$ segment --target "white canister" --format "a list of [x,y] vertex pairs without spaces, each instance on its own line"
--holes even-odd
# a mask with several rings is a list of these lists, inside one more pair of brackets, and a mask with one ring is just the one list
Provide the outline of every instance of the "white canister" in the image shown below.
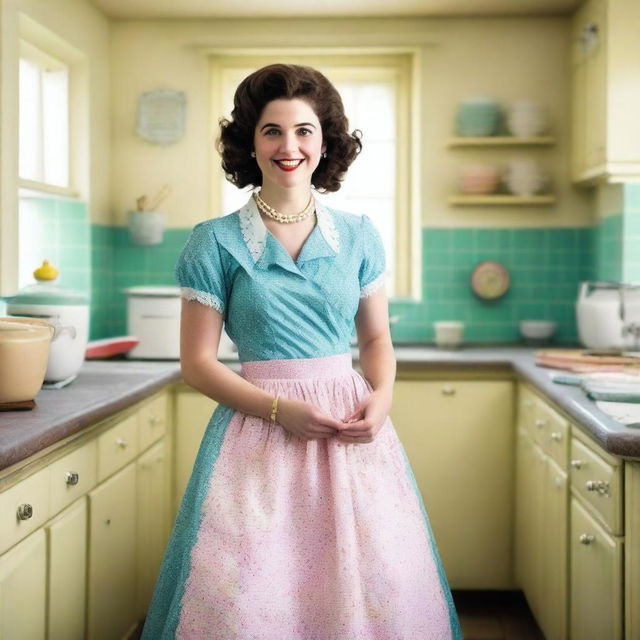
[[459,321],[434,321],[435,338],[435,342],[438,347],[445,348],[457,348],[463,343],[464,323]]
[[7,305],[7,313],[11,316],[38,318],[49,322],[54,326],[55,332],[50,346],[49,357],[45,378],[46,382],[59,382],[76,376],[84,361],[89,334],[89,312],[88,297],[86,293],[62,288],[57,282],[58,271],[45,260],[42,266],[34,271],[37,284],[28,286],[21,290]]
[[138,337],[139,343],[128,353],[128,357],[136,359],[162,359],[177,360],[180,356],[180,319],[181,303],[180,288],[175,286],[136,286],[123,290],[128,295],[127,314],[127,334]]

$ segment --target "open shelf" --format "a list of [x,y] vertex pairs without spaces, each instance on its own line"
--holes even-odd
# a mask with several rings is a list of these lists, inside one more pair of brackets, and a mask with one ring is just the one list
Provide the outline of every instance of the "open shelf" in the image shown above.
[[550,195],[518,196],[506,194],[494,194],[492,195],[460,195],[450,196],[448,199],[449,204],[456,206],[496,205],[509,206],[541,206],[554,204],[556,199],[554,195]]

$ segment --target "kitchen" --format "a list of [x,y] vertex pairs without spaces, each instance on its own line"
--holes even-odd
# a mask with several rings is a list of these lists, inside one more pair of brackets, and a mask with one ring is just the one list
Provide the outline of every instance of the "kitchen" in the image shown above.
[[[490,7],[484,1],[458,11],[450,4],[410,3],[392,11],[355,4],[318,16],[273,7],[268,15],[252,13],[249,4],[223,16],[183,2],[180,15],[171,3],[57,2],[5,0],[2,4],[2,102],[0,176],[0,293],[8,302],[46,256],[60,271],[62,285],[90,293],[90,339],[126,335],[126,287],[174,284],[171,269],[192,225],[219,212],[226,197],[213,145],[215,125],[225,99],[225,79],[260,55],[333,57],[346,55],[389,56],[409,88],[399,123],[397,197],[404,214],[395,221],[392,334],[407,367],[400,370],[395,419],[401,432],[402,413],[416,401],[412,385],[455,380],[499,384],[505,425],[497,435],[501,444],[486,452],[484,473],[514,465],[516,448],[512,419],[521,381],[509,349],[521,344],[518,322],[530,319],[556,322],[555,346],[576,346],[575,298],[583,280],[638,281],[638,194],[638,122],[632,117],[639,99],[637,85],[619,80],[638,72],[627,31],[639,19],[633,2],[614,0],[584,5],[573,2],[536,3],[516,16],[510,2]],[[79,117],[71,122],[70,189],[45,190],[18,178],[17,70],[21,38],[63,56],[78,79],[71,100]],[[462,146],[454,139],[458,106],[469,96],[490,96],[504,105],[526,98],[546,106],[549,142],[520,146]],[[504,166],[516,159],[536,160],[551,178],[544,203],[494,201],[493,205],[451,203],[460,165],[484,162]],[[538,623],[545,627],[545,605],[513,575],[518,565],[495,547],[514,545],[516,477],[507,472],[483,480],[512,487],[496,501],[509,510],[476,501],[475,508],[492,508],[483,520],[476,510],[468,522],[495,522],[494,530],[486,529],[476,555],[503,561],[503,576],[493,578],[480,566],[480,578],[459,575],[451,586],[462,589],[524,589]],[[587,623],[571,620],[568,603],[560,637],[639,637],[640,624],[630,603],[637,602],[638,551],[627,543],[622,561],[622,534],[631,541],[636,524],[631,517],[609,527],[625,570],[626,605],[621,597],[607,620],[615,630],[604,636],[568,635],[571,628],[589,628]],[[153,144],[136,133],[140,95],[159,89],[182,93],[186,104],[183,135],[171,144]],[[162,205],[167,220],[161,244],[145,246],[130,242],[129,213],[142,193],[152,198],[166,182],[172,188]],[[501,298],[488,302],[469,291],[472,268],[487,260],[507,267],[512,285]],[[212,406],[178,384],[168,364],[157,376],[178,385],[166,401],[174,429],[181,413],[206,415]],[[434,321],[463,320],[465,342],[485,352],[435,350]],[[562,419],[570,418],[580,446],[580,414],[571,413],[573,387],[545,395],[548,385],[531,402],[547,400]],[[631,499],[635,465],[624,461],[624,449],[605,448],[600,454],[625,480],[625,500]],[[595,52],[607,51],[605,74],[602,55],[576,60],[583,40],[592,38],[593,14],[608,11]],[[110,409],[125,412],[163,388],[160,381],[151,390],[147,389]],[[472,478],[440,468],[435,482],[455,482],[451,495]],[[169,439],[164,444],[172,463],[188,469],[194,451],[173,452]],[[435,528],[450,531],[448,524],[437,524],[437,497],[424,496]],[[172,508],[184,480],[184,469],[174,477]],[[623,426],[616,433],[622,443],[638,436]],[[448,550],[444,544],[445,566],[466,541]],[[90,420],[93,425],[110,417],[99,410]],[[608,438],[602,430],[594,445],[602,449]],[[450,398],[465,405],[461,386]],[[95,402],[102,396],[93,371]],[[108,362],[93,364],[106,376]],[[58,440],[79,432],[59,431]],[[139,362],[137,374],[151,376]],[[80,377],[63,391],[70,395]],[[411,348],[424,344],[417,357]]]

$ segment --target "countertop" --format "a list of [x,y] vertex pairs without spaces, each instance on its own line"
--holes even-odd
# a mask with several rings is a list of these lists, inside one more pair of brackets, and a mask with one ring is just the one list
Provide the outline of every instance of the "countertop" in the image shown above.
[[[165,386],[180,380],[179,363],[170,361],[114,361],[86,361],[77,378],[67,387],[57,390],[41,390],[36,397],[36,408],[31,411],[0,412],[0,470],[15,464],[96,422],[132,405]],[[523,347],[467,347],[457,350],[442,350],[429,345],[398,345],[395,350],[399,367],[415,367],[449,370],[497,369],[513,372],[531,384],[559,406],[604,449],[612,454],[625,457],[640,458],[640,430],[624,426],[599,410],[580,388],[551,382],[553,370],[537,367],[534,362],[534,349]],[[238,361],[226,363],[234,370],[238,370]]]

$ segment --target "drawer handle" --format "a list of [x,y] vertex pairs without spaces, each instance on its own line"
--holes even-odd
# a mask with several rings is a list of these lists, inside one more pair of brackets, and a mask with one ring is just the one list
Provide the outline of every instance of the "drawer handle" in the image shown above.
[[580,535],[579,540],[581,544],[588,545],[592,544],[595,540],[595,536],[591,534],[584,534],[584,533]]
[[587,491],[595,492],[599,495],[605,495],[610,496],[610,486],[609,482],[600,480],[588,480],[585,484]]
[[455,395],[456,391],[455,388],[448,386],[444,387],[443,387],[441,391],[443,395],[447,396],[451,396]]
[[123,449],[127,447],[128,444],[126,440],[119,438],[116,440],[116,444]]
[[535,422],[536,427],[541,428],[542,428],[546,425],[547,421],[545,419],[537,418]]
[[558,432],[552,432],[550,435],[551,439],[557,442],[560,442],[562,439],[562,433]]
[[17,511],[17,515],[20,520],[26,520],[30,519],[33,515],[33,508],[31,504],[26,503],[19,505]]
[[160,423],[161,422],[161,418],[160,417],[156,415],[152,415],[149,419],[149,423],[151,426],[155,426],[155,425]]
[[570,466],[575,469],[579,470],[586,464],[584,460],[574,459],[570,461]]
[[79,474],[76,472],[66,472],[65,477],[65,483],[68,485],[77,485],[79,481]]

